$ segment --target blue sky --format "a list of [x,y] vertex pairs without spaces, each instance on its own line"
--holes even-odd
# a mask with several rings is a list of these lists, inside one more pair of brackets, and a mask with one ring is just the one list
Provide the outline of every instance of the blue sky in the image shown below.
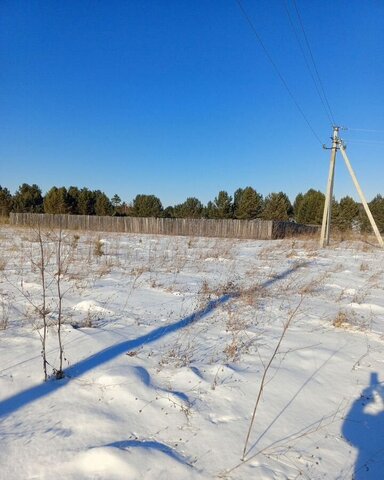
[[[231,194],[239,187],[252,186],[263,195],[282,190],[292,198],[311,187],[325,191],[330,152],[324,151],[296,108],[244,18],[235,0],[89,0],[43,1],[3,0],[0,4],[0,184],[14,192],[22,182],[37,183],[45,193],[51,186],[86,186],[129,201],[138,193],[156,194],[166,206],[196,195],[204,204],[223,189]],[[342,134],[348,144],[349,156],[368,199],[383,191],[384,117],[384,3],[380,0],[296,0],[326,93],[337,123],[352,128]],[[298,28],[292,0],[242,0],[243,4],[274,61],[322,142],[329,142],[331,127],[308,72],[285,10],[285,1]],[[348,194],[357,197],[340,156],[336,174],[335,194],[338,198]]]

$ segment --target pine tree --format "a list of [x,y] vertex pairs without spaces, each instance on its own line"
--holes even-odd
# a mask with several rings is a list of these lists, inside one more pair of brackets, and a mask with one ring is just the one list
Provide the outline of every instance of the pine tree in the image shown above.
[[244,190],[245,189],[239,188],[234,192],[233,203],[233,205],[234,217],[237,218],[237,214],[239,210],[239,206],[242,194],[243,194]]
[[[379,194],[374,197],[372,201],[368,204],[374,219],[380,232],[383,233],[384,231],[384,197]],[[361,204],[360,209],[360,225],[362,231],[372,231],[370,223],[365,211]]]
[[51,214],[63,214],[68,213],[69,209],[68,193],[65,187],[58,188],[54,186],[48,191],[44,197],[44,212]]
[[0,186],[0,216],[8,216],[11,210],[12,210],[13,202],[12,196],[10,192],[7,188],[3,187]]
[[252,187],[247,187],[244,189],[238,189],[235,193],[235,217],[239,219],[253,219],[259,217],[261,213],[263,205],[263,200],[262,196],[255,191]]
[[173,218],[175,217],[174,208],[173,206],[168,206],[163,210],[162,215],[163,218]]
[[233,218],[233,210],[232,197],[225,191],[219,191],[217,198],[216,196],[212,205],[211,203],[211,214],[213,218]]
[[105,193],[98,190],[92,193],[94,193],[95,203],[95,214],[99,216],[107,216],[112,215],[113,211],[113,207],[110,200],[109,199]]
[[319,191],[313,189],[309,189],[302,199],[299,204],[297,216],[297,221],[300,223],[321,225],[322,221],[323,212],[324,208],[325,198],[324,194]]
[[14,210],[17,212],[24,212],[43,213],[43,199],[41,189],[35,184],[30,185],[25,183],[23,183],[16,192],[14,196]]
[[262,214],[262,218],[266,220],[280,220],[287,221],[292,213],[292,206],[290,201],[287,195],[282,192],[277,193],[272,193],[268,195],[265,199],[264,204],[264,208]]
[[299,193],[296,197],[293,206],[293,214],[296,220],[298,221],[298,213],[302,202],[304,197],[302,193]]
[[205,207],[204,207],[202,215],[204,218],[211,219],[216,218],[215,216],[215,212],[216,210],[214,205],[212,201],[209,201]]
[[133,212],[134,216],[141,217],[161,217],[163,209],[160,199],[154,195],[138,194],[133,201]]
[[174,208],[174,213],[176,218],[202,218],[204,208],[202,203],[195,197],[188,197],[184,203],[176,205]]
[[81,215],[94,215],[95,213],[95,197],[93,192],[88,189],[89,188],[84,187],[79,191],[78,200],[78,213]]
[[77,187],[71,186],[68,188],[67,195],[68,209],[68,213],[73,214],[79,214],[79,207],[78,205],[79,201],[80,191]]
[[332,208],[332,216],[334,223],[339,229],[339,230],[344,231],[352,228],[353,222],[357,220],[359,215],[359,206],[351,197],[347,196],[342,198],[336,206]]
[[119,195],[116,194],[112,197],[111,202],[112,204],[115,209],[117,209],[120,205],[121,207],[121,197],[120,199]]

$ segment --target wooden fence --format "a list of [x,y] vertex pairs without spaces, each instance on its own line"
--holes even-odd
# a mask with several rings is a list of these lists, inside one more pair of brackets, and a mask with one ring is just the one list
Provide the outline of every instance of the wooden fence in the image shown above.
[[20,226],[40,226],[44,228],[60,228],[74,230],[114,232],[119,232],[139,234],[152,234],[230,238],[253,239],[271,239],[282,238],[304,234],[313,234],[319,231],[317,227],[302,225],[291,222],[251,220],[215,219],[190,219],[156,218],[97,216],[58,214],[10,213],[10,224]]

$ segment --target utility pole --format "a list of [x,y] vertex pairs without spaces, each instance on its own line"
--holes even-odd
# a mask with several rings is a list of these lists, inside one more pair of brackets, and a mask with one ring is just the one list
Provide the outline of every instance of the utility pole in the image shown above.
[[346,147],[343,141],[339,138],[338,134],[341,127],[334,126],[333,130],[330,166],[327,185],[327,189],[324,208],[320,241],[320,246],[323,248],[329,244],[333,190],[336,158],[337,151],[340,150],[347,167],[369,220],[380,246],[384,248],[384,243],[375,221],[369,208],[368,204],[346,153]]
[[321,232],[320,245],[323,249],[327,245],[329,245],[330,226],[331,222],[332,203],[334,180],[335,167],[336,159],[336,154],[338,149],[339,139],[338,137],[339,127],[334,126],[333,131],[331,153],[330,166],[328,178],[326,195],[323,216]]

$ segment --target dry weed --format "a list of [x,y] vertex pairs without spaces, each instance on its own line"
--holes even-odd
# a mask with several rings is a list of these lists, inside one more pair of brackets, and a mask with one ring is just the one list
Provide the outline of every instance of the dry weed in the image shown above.
[[369,270],[369,266],[366,262],[362,262],[360,266],[360,271],[367,271]]
[[93,254],[97,257],[103,256],[104,254],[104,245],[100,238],[98,238],[94,243],[94,245]]
[[332,325],[337,328],[346,328],[350,326],[350,325],[347,314],[343,311],[339,311],[337,315],[332,321]]
[[332,321],[332,325],[337,328],[346,329],[353,329],[365,331],[371,327],[372,321],[371,317],[367,318],[362,315],[358,315],[353,311],[345,312],[347,311],[340,310],[336,316]]
[[0,271],[4,271],[7,265],[7,263],[5,259],[1,258],[0,261]]

